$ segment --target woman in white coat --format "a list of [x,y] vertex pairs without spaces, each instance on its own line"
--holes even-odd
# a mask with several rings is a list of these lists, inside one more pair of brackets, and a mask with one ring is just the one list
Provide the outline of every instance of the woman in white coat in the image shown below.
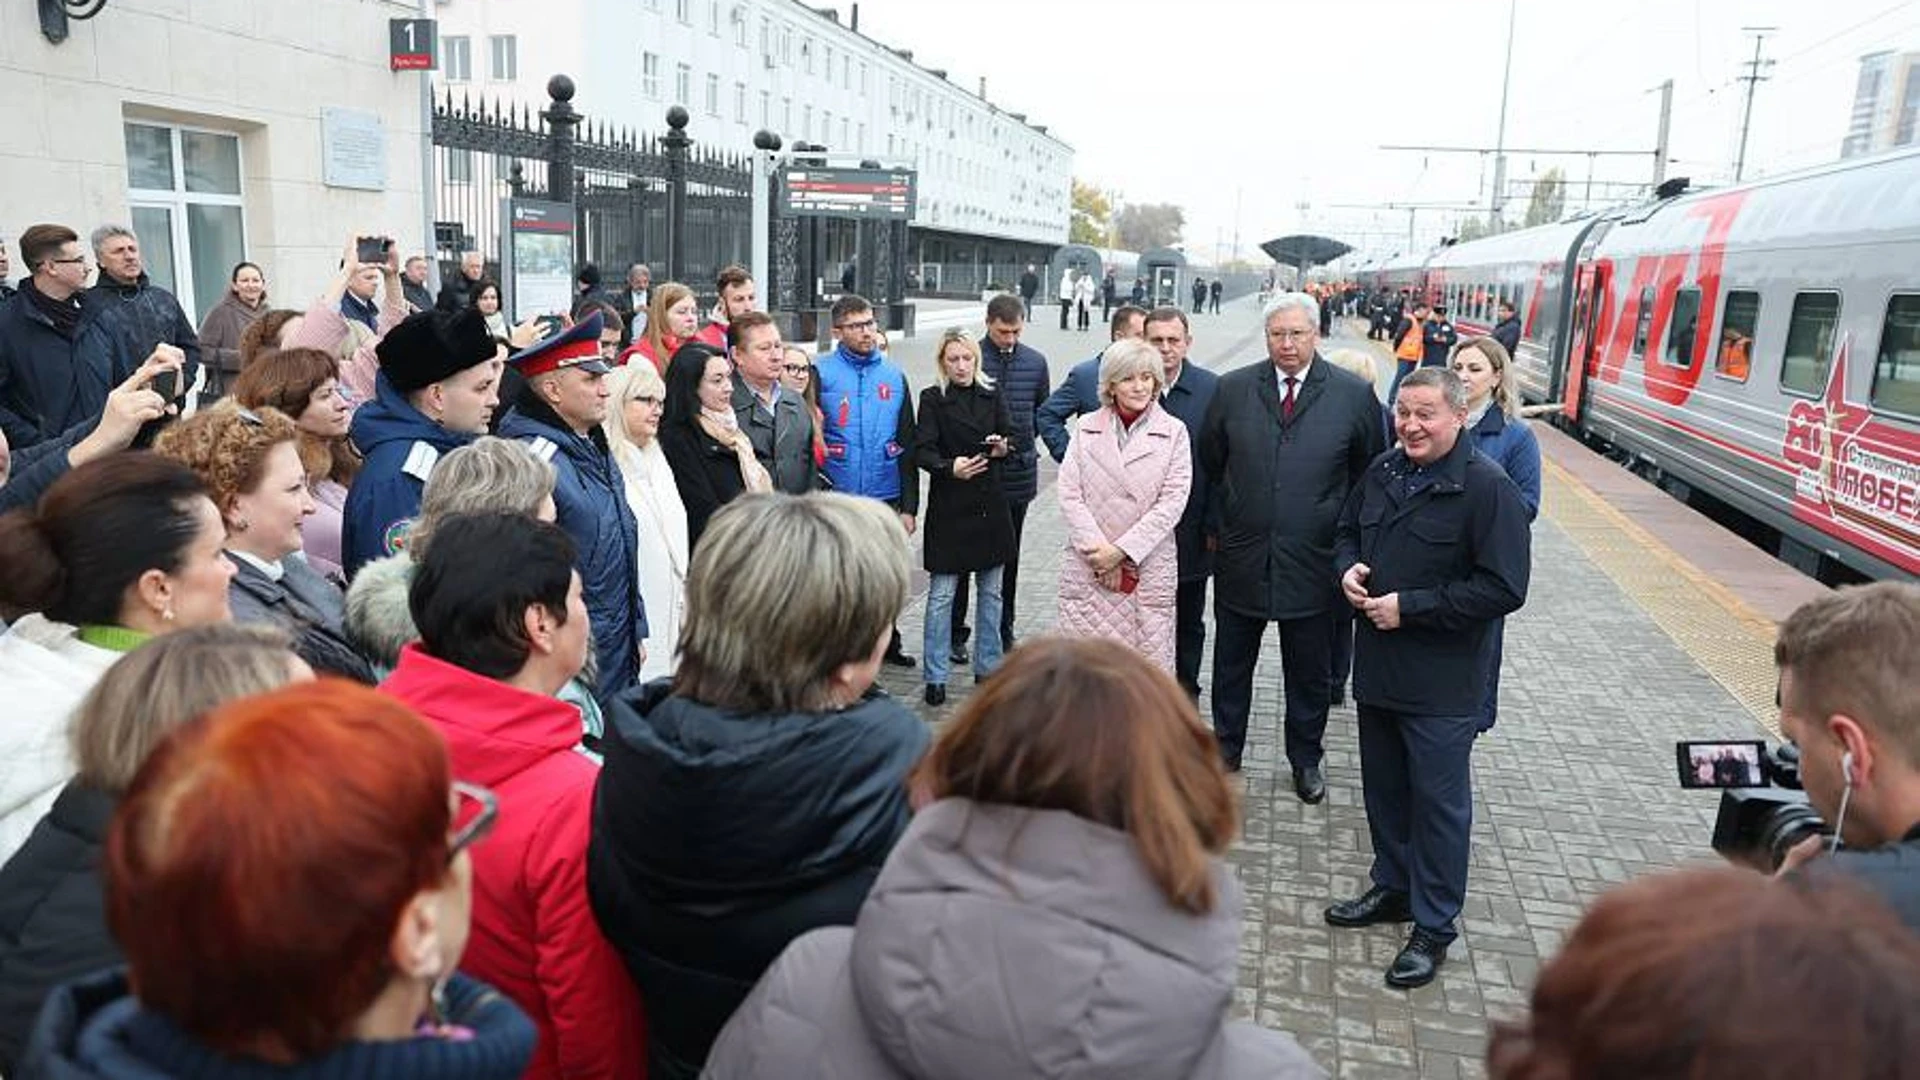
[[689,518],[657,435],[664,408],[665,386],[658,372],[648,364],[627,364],[609,377],[617,408],[610,410],[604,428],[625,484],[625,492],[638,526],[639,583],[651,632],[645,642],[646,658],[639,675],[642,682],[673,674],[685,603],[685,580],[689,557]]

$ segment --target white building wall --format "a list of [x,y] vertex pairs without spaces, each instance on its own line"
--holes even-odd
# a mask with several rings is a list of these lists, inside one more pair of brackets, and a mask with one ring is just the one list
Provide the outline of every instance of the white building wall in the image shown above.
[[[1065,243],[1070,203],[1071,147],[877,43],[791,0],[447,0],[436,7],[442,37],[469,36],[474,60],[471,80],[449,85],[540,107],[550,74],[571,74],[579,89],[573,103],[593,120],[656,135],[665,131],[665,110],[683,104],[692,118],[687,132],[700,144],[745,152],[762,126],[779,133],[788,146],[799,141],[825,144],[831,152],[912,165],[920,171],[916,225],[973,234],[1055,244]],[[511,34],[521,43],[518,77],[510,87],[486,78],[486,37]],[[689,72],[684,101],[677,85],[680,65]],[[657,78],[647,78],[646,56],[656,57]],[[708,77],[715,79],[718,100],[708,102]]]
[[[65,223],[84,236],[99,223],[129,221],[128,166],[123,124],[130,119],[232,132],[240,138],[246,255],[265,268],[275,304],[304,307],[332,276],[346,238],[360,232],[388,233],[408,252],[423,250],[419,100],[420,74],[387,70],[388,19],[417,15],[417,4],[372,0],[114,0],[93,20],[70,23],[70,37],[57,47],[43,38],[32,2],[0,2],[0,234],[13,243],[22,229],[37,222]],[[386,186],[384,192],[328,187],[322,183],[321,109],[338,106],[376,113],[386,136]]]

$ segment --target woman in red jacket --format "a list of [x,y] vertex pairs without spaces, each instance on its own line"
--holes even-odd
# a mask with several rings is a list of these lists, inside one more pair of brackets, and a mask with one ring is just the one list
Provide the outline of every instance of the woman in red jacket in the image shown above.
[[565,531],[522,515],[477,513],[443,520],[415,572],[409,597],[421,640],[406,647],[382,690],[411,706],[439,729],[448,743],[456,779],[489,787],[500,799],[499,821],[487,844],[473,849],[473,931],[461,968],[498,988],[533,1019],[541,1036],[526,1077],[637,1077],[645,1075],[644,1022],[637,992],[618,955],[602,935],[588,904],[585,870],[591,806],[600,765],[578,749],[583,725],[578,710],[553,696],[582,668],[589,649],[588,621],[572,543]]

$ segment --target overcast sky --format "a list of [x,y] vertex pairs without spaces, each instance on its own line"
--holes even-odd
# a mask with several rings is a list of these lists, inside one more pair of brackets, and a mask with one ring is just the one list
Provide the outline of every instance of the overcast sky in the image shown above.
[[[1047,126],[1074,147],[1076,177],[1122,193],[1124,201],[1177,203],[1186,210],[1188,249],[1208,259],[1230,250],[1237,230],[1242,250],[1260,262],[1255,243],[1305,228],[1384,254],[1405,248],[1409,214],[1403,210],[1341,208],[1340,204],[1485,202],[1493,165],[1481,156],[1382,151],[1383,144],[1491,147],[1497,134],[1508,0],[1375,0],[1299,3],[1288,0],[970,0],[965,5],[915,0],[860,0],[861,30],[971,88],[985,75],[989,100]],[[1773,26],[1763,54],[1777,61],[1756,95],[1747,160],[1749,177],[1833,160],[1846,130],[1861,53],[1884,48],[1920,49],[1920,3],[1866,0],[1610,0],[1597,4],[1518,0],[1506,145],[1519,148],[1646,151],[1641,156],[1594,158],[1597,202],[1607,180],[1645,180],[1651,175],[1661,81],[1675,81],[1669,175],[1716,183],[1731,180],[1744,85],[1738,81],[1755,43],[1742,27]],[[1509,155],[1509,178],[1522,182],[1559,163],[1572,181],[1571,206],[1583,194],[1589,158]],[[1419,247],[1454,231],[1459,212],[1416,212]],[[1509,218],[1523,214],[1526,187],[1514,186]]]

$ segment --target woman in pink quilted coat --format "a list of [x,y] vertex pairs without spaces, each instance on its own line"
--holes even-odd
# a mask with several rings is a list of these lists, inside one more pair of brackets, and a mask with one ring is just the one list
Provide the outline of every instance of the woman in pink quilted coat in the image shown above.
[[1109,637],[1130,645],[1170,672],[1173,668],[1178,571],[1174,529],[1184,510],[1193,477],[1186,426],[1160,406],[1166,376],[1160,354],[1143,342],[1126,338],[1109,346],[1102,356],[1099,373],[1100,410],[1083,416],[1060,470],[1057,488],[1070,535],[1059,578],[1058,631],[1074,637]]

